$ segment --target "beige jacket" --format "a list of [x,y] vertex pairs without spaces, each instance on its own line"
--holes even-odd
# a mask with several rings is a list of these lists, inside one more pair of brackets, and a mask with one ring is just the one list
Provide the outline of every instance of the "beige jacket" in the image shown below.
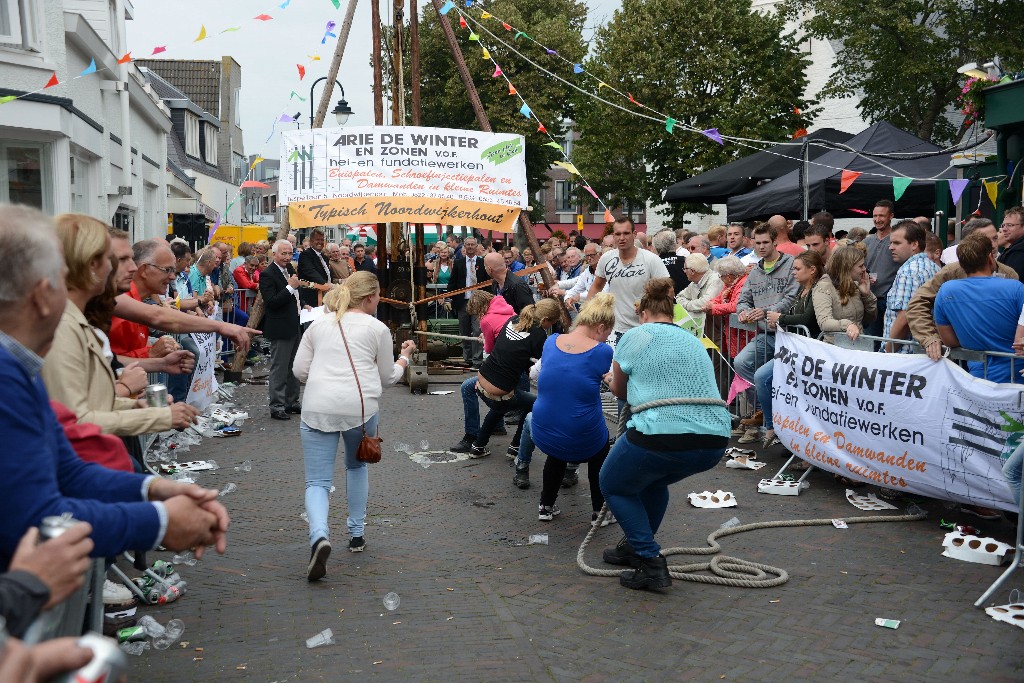
[[877,312],[877,301],[873,294],[851,298],[844,306],[837,290],[828,275],[824,275],[812,291],[812,299],[817,321],[822,332],[845,332],[851,323],[858,325],[861,329],[875,319]]
[[77,415],[79,422],[95,423],[108,433],[124,436],[171,430],[172,416],[170,408],[154,408],[136,409],[134,399],[116,397],[115,378],[112,368],[103,353],[102,344],[80,310],[69,300],[56,331],[52,347],[46,357],[42,373],[50,398],[63,404]]
[[[959,264],[955,263],[947,265],[940,269],[938,273],[916,290],[909,303],[906,312],[908,324],[913,338],[924,348],[933,341],[940,341],[937,328],[933,318],[934,304],[941,285],[948,281],[965,278],[966,274]],[[1018,274],[1013,268],[997,262],[997,273],[1008,279],[1019,280]]]

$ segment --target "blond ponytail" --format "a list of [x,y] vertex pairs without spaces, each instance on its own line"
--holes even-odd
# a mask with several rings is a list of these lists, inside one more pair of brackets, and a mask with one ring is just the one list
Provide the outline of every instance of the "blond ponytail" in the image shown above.
[[336,286],[327,293],[323,300],[324,307],[328,311],[336,313],[339,320],[347,310],[359,307],[365,299],[378,292],[380,288],[379,281],[375,275],[366,271],[359,271],[348,277],[340,286]]
[[519,314],[519,322],[514,326],[516,330],[522,332],[527,331],[544,320],[549,320],[556,321],[560,319],[561,309],[559,304],[553,299],[546,298],[537,303],[529,305],[523,308]]

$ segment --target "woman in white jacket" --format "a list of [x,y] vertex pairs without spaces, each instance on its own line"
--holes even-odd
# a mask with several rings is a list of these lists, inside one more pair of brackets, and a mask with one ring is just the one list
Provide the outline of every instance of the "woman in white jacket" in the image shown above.
[[364,432],[371,437],[377,435],[378,403],[384,385],[394,384],[407,368],[416,344],[410,340],[402,344],[400,358],[394,359],[391,334],[388,327],[374,317],[381,296],[377,276],[364,271],[355,273],[325,296],[324,305],[327,313],[308,328],[303,336],[293,364],[294,375],[307,386],[302,398],[300,431],[304,452],[306,488],[305,507],[308,519],[311,554],[307,570],[307,580],[316,581],[326,575],[326,563],[331,551],[328,523],[329,496],[339,441],[344,441],[348,510],[349,551],[358,552],[365,550],[364,529],[368,492],[368,471],[365,463],[356,460],[356,452]]

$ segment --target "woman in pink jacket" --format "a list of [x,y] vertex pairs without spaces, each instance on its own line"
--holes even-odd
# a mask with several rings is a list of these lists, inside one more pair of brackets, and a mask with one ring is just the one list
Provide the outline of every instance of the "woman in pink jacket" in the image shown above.
[[473,292],[466,309],[469,316],[479,317],[483,341],[483,347],[484,353],[488,354],[492,352],[497,334],[509,319],[514,316],[515,312],[502,296],[496,296],[484,291],[478,290]]

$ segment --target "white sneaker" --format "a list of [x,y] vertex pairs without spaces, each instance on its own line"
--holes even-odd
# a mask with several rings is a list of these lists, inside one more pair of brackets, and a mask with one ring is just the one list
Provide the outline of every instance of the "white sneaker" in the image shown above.
[[114,582],[108,579],[104,581],[103,596],[103,603],[106,605],[118,605],[130,603],[134,600],[134,596],[130,590],[122,584]]
[[[613,513],[609,510],[602,521],[600,525],[601,527],[605,527],[609,525],[617,523],[617,521]],[[592,526],[597,526],[597,522],[598,512],[592,512],[592,520],[591,522]]]

